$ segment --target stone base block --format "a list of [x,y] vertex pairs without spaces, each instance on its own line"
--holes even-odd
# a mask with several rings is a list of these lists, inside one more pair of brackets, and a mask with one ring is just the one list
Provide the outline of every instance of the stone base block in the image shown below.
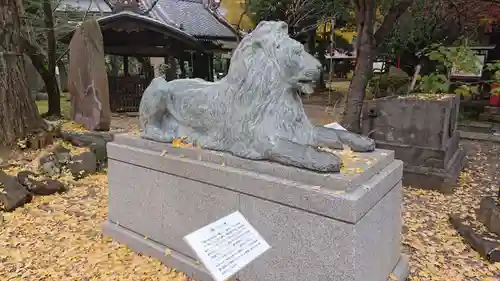
[[488,228],[488,230],[500,236],[500,205],[496,203],[496,199],[489,197],[485,197],[481,202],[480,207],[477,212],[477,216],[480,221]]
[[[125,244],[135,252],[144,254],[159,260],[164,264],[181,272],[184,272],[195,280],[212,280],[212,278],[205,268],[195,260],[178,252],[172,250],[161,244],[150,239],[144,239],[144,237],[127,229],[122,226],[106,221],[102,227],[103,234],[111,237],[120,243]],[[387,278],[387,281],[401,280],[402,281],[406,280],[409,274],[409,256],[402,254],[392,272],[392,276]]]
[[435,190],[447,194],[453,193],[457,185],[458,180],[462,170],[466,167],[467,163],[464,150],[459,147],[444,169],[421,166],[413,166],[410,164],[405,164],[403,175],[403,184],[406,186],[410,186],[423,189]]
[[108,144],[109,209],[108,220],[103,227],[103,232],[139,252],[158,258],[167,265],[181,270],[197,280],[212,280],[204,267],[200,265],[194,252],[182,239],[185,235],[237,210],[241,212],[271,246],[269,250],[240,271],[234,278],[243,281],[384,281],[391,280],[392,274],[400,280],[405,280],[408,275],[408,260],[401,255],[402,162],[394,159],[393,151],[377,150],[372,153],[362,153],[345,160],[345,170],[354,172],[323,174],[263,161],[252,161],[213,151],[183,148],[174,148],[169,145],[145,140],[134,136],[116,135],[114,142]]

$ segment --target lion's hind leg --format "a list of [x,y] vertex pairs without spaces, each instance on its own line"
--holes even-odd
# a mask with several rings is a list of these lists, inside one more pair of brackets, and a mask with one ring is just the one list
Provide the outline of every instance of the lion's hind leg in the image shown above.
[[170,142],[174,139],[173,135],[170,131],[171,127],[168,121],[170,114],[168,111],[167,105],[170,97],[168,87],[167,88],[168,83],[162,78],[155,78],[148,88],[145,91],[141,100],[139,111],[139,119],[141,130],[140,137],[160,142]]

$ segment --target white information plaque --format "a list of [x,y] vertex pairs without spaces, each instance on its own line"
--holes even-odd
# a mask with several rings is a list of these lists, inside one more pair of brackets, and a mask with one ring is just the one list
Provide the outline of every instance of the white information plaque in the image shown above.
[[184,237],[185,241],[189,244],[216,281],[223,281],[227,280],[252,261],[269,249],[270,246],[244,217],[239,211],[233,213],[189,234]]
[[324,125],[324,127],[338,130],[342,130],[346,131],[346,129],[342,126],[336,122],[335,122],[328,124]]

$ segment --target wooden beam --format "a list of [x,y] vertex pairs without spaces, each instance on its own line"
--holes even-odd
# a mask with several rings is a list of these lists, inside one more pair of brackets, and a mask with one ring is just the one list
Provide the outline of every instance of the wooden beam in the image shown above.
[[124,76],[129,76],[129,61],[128,56],[123,56],[124,73]]
[[182,51],[172,48],[166,49],[162,47],[140,46],[104,46],[104,50],[105,54],[113,55],[126,56],[124,55],[132,56],[155,57],[164,57],[168,55],[171,55],[175,56],[179,55]]

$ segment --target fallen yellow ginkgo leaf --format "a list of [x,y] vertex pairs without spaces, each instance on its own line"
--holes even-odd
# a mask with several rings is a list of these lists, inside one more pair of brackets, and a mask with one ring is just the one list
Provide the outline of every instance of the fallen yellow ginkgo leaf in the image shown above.
[[389,273],[389,278],[393,280],[397,281],[398,279],[392,272],[390,275]]
[[166,248],[165,252],[165,256],[168,256],[172,254],[172,250],[168,248]]
[[186,143],[184,141],[185,138],[180,138],[182,139],[174,139],[172,142],[172,146],[178,148],[192,148],[193,146],[192,144]]

